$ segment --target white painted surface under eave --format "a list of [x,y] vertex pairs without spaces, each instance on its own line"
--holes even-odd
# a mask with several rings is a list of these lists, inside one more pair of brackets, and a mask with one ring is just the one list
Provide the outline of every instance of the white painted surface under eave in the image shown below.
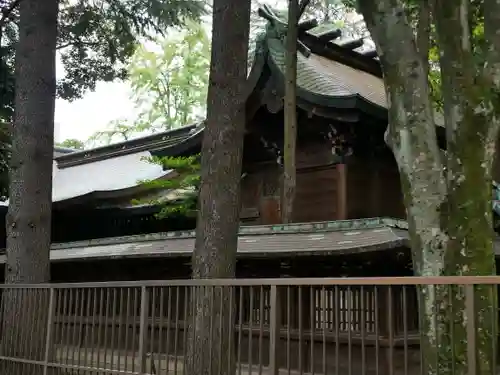
[[[73,198],[94,192],[103,191],[115,191],[127,189],[139,185],[140,181],[158,179],[170,173],[170,170],[164,171],[160,165],[153,164],[143,159],[151,156],[150,152],[145,151],[121,156],[90,163],[59,169],[55,160],[53,163],[53,202],[61,201]],[[8,205],[8,202],[1,202],[1,205]]]

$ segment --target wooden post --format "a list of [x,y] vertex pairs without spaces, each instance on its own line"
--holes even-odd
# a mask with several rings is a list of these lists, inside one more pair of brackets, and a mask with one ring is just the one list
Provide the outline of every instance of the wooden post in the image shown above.
[[394,291],[392,286],[383,286],[378,288],[377,298],[378,320],[378,330],[377,334],[384,340],[384,344],[382,347],[382,373],[389,375],[394,375],[394,327],[395,323],[394,304]]
[[302,289],[302,302],[301,300],[303,314],[302,315],[302,322],[301,327],[303,332],[301,332],[302,340],[305,344],[300,343],[301,352],[303,368],[303,372],[308,372],[312,367],[312,363],[313,359],[311,356],[311,345],[314,345],[312,338],[314,337],[311,335],[313,328],[311,322],[311,305],[314,301],[313,302],[312,288],[309,286],[303,286]]
[[[381,174],[385,171],[379,167],[379,162],[374,158],[370,162],[370,172],[368,175],[370,180],[368,183],[370,187],[369,194],[370,212],[368,213],[370,217],[376,217],[382,215],[380,201],[382,197],[380,193],[380,182],[383,177]],[[386,212],[382,213],[386,215]]]
[[281,212],[282,222],[285,224],[291,222],[296,186],[296,136],[297,132],[296,99],[297,56],[298,21],[299,11],[298,0],[289,0],[288,19],[288,27],[286,39],[285,78],[285,97],[284,120],[283,175],[283,182]]
[[43,375],[47,375],[49,371],[49,366],[52,344],[53,334],[53,330],[55,314],[55,306],[56,308],[55,299],[55,288],[51,287],[49,291],[49,297],[48,312],[47,323],[46,338],[44,360],[43,371]]
[[146,350],[147,345],[146,340],[147,340],[148,324],[149,290],[144,285],[141,289],[140,319],[139,336],[139,374],[146,374],[147,355]]
[[281,304],[282,300],[279,292],[280,290],[276,285],[272,285],[270,295],[270,325],[269,366],[269,370],[270,375],[279,375],[279,354],[280,342],[281,320]]
[[475,300],[474,285],[465,285],[465,306],[467,321],[466,331],[467,345],[467,357],[468,375],[476,375],[477,371],[477,359],[476,354],[477,336],[476,319]]
[[337,194],[337,220],[343,220],[348,219],[347,204],[347,168],[345,164],[339,164],[336,166],[337,174],[337,187],[338,185]]

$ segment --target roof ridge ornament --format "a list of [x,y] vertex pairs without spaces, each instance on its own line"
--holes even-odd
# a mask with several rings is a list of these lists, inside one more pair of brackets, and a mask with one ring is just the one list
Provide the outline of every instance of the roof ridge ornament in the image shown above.
[[[267,20],[268,22],[265,33],[268,37],[277,39],[284,42],[287,34],[288,24],[287,14],[274,9],[268,5],[264,4],[258,8],[258,15]],[[299,35],[297,42],[297,48],[300,53],[307,58],[311,55],[311,51],[300,39],[301,34],[318,26],[318,21],[314,18],[303,21],[298,23]],[[337,29],[329,32],[328,40],[335,39],[341,36],[341,30]],[[310,1],[308,0],[302,0],[299,5],[300,6],[299,15],[299,20]]]

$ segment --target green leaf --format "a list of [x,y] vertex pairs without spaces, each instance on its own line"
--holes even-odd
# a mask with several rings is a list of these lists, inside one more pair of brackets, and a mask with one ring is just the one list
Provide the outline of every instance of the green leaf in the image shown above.
[[199,159],[199,155],[195,155],[188,157],[160,157],[154,156],[142,159],[151,163],[172,169],[176,172],[172,178],[143,181],[139,182],[146,191],[151,190],[163,192],[173,192],[177,193],[177,198],[166,201],[161,199],[152,199],[148,198],[132,200],[132,205],[147,204],[160,206],[161,209],[157,217],[162,218],[174,215],[179,215],[190,216],[196,211],[198,193],[200,182],[200,177],[199,173],[200,169]]
[[168,37],[160,37],[156,39],[156,48],[148,47],[144,45],[138,46],[127,68],[130,84],[133,92],[131,98],[135,104],[137,117],[130,121],[111,122],[105,132],[96,133],[91,140],[108,143],[118,140],[128,139],[138,134],[158,132],[193,123],[205,116],[210,54],[210,40],[201,24],[192,20],[186,20],[186,29],[174,32]]

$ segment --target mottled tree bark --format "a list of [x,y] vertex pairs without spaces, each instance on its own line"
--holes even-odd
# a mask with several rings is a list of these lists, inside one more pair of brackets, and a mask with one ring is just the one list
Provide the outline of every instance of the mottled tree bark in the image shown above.
[[297,60],[297,48],[299,5],[298,0],[289,0],[288,13],[288,26],[286,38],[286,55],[285,86],[284,111],[284,130],[283,175],[283,186],[281,196],[281,215],[282,223],[291,223],[292,217],[296,186],[296,139],[297,135],[296,94]]
[[423,66],[424,73],[427,77],[429,73],[429,62],[430,40],[431,27],[430,0],[421,0],[419,6],[418,18],[417,23],[416,42],[418,51],[421,57]]
[[[437,140],[427,77],[427,62],[423,61],[412,30],[406,19],[403,5],[400,0],[357,0],[378,50],[383,70],[389,109],[389,122],[386,139],[394,154],[399,167],[407,212],[415,274],[425,276],[468,275],[490,275],[495,273],[494,253],[492,248],[491,171],[499,122],[495,116],[499,113],[498,88],[498,48],[492,48],[500,42],[498,17],[500,5],[493,1],[485,1],[491,20],[485,19],[485,34],[489,48],[485,55],[486,66],[478,65],[472,51],[468,20],[468,2],[464,0],[445,4],[439,3],[433,10],[441,56],[440,60],[447,144],[446,157],[441,161]],[[477,326],[477,371],[482,374],[494,374],[496,338],[496,296],[491,287],[481,286],[476,288],[475,298],[476,316],[467,316],[465,310],[464,287],[425,287],[419,292],[423,356],[425,372],[429,374],[466,374],[468,370],[466,328],[468,320],[475,319]],[[428,45],[422,40],[418,40],[419,47]]]
[[[193,279],[231,278],[235,276],[235,271],[240,209],[240,181],[242,165],[243,139],[245,128],[245,88],[247,73],[247,61],[250,13],[250,0],[215,0],[213,4],[213,22],[212,51],[207,106],[207,118],[201,156],[201,181],[195,249],[192,257]],[[188,341],[187,369],[189,375],[214,374],[234,374],[233,331],[234,326],[233,309],[230,303],[232,292],[225,288],[196,288],[196,292],[191,296],[193,316],[190,322]]]
[[[19,40],[16,53],[15,74],[15,112],[12,136],[12,148],[10,184],[10,199],[6,225],[7,243],[6,283],[39,283],[48,282],[50,278],[49,252],[51,237],[52,163],[54,135],[54,120],[56,81],[55,61],[57,29],[58,0],[22,0],[20,4]],[[43,329],[46,325],[46,311],[48,293],[42,293],[39,301],[33,293],[23,295],[7,291],[3,297],[4,308],[3,335],[3,355],[40,360],[41,348],[44,343]],[[8,369],[7,373],[14,375],[21,374],[25,375],[41,373],[41,367],[19,365]],[[31,310],[34,315],[20,320],[21,311],[29,306],[38,306]],[[14,345],[23,337],[25,342],[23,346]]]

